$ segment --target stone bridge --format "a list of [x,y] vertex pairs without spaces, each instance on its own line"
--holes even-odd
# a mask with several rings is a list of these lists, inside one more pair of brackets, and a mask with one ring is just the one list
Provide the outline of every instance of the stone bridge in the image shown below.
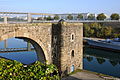
[[52,23],[28,23],[10,24],[0,24],[0,41],[5,40],[9,38],[16,37],[28,40],[32,43],[36,51],[38,58],[38,60],[44,63],[47,61],[47,64],[51,64],[52,63],[56,65],[61,73],[62,75],[67,74],[73,71],[74,70],[78,69],[82,69],[83,48],[82,42],[83,36],[83,30],[82,28],[83,24],[81,23],[72,23],[66,22],[62,21],[64,22]]

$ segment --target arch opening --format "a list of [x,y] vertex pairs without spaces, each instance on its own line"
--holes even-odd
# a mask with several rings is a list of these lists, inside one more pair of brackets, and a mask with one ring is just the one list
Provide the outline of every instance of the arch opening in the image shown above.
[[[30,42],[34,48],[34,49],[36,52],[38,61],[42,62],[43,63],[47,62],[46,61],[45,55],[43,50],[39,44],[35,41],[29,38],[25,37],[14,37],[17,38],[22,39],[27,42]],[[29,46],[28,43],[27,45]],[[29,48],[28,49],[29,51]]]
[[[1,56],[0,54],[1,58],[4,58],[12,60],[16,60],[23,63],[24,64],[31,64],[35,62],[37,60],[43,63],[47,62],[46,61],[46,58],[43,50],[41,46],[35,41],[29,38],[25,37],[13,37],[11,38],[12,37],[8,38],[4,40],[4,39],[1,41],[2,45],[0,50],[1,50],[0,53],[3,53]],[[1,48],[2,49],[5,49],[3,50],[7,49],[6,50],[6,52],[4,51],[2,52]],[[28,45],[28,41],[29,43],[32,45]],[[7,51],[7,50],[11,50],[9,51]],[[14,49],[12,50],[9,49]],[[21,39],[23,40],[20,40]],[[6,42],[8,43],[5,43]]]

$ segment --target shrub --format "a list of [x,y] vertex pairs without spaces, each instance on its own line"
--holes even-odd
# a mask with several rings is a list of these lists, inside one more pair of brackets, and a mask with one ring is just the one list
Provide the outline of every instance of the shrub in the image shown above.
[[37,61],[33,64],[31,65],[27,65],[25,67],[22,63],[15,61],[8,60],[0,58],[0,80],[59,80],[58,70],[57,70],[56,66],[52,65],[54,64],[47,65],[40,63],[42,62]]

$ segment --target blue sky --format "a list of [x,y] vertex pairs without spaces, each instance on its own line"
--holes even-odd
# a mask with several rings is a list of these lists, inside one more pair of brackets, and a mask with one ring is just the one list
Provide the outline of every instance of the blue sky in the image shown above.
[[120,0],[0,0],[0,12],[3,11],[7,11],[22,12],[29,12],[44,13],[84,13],[88,12],[93,13],[102,13],[102,12],[107,14],[116,13],[120,13]]

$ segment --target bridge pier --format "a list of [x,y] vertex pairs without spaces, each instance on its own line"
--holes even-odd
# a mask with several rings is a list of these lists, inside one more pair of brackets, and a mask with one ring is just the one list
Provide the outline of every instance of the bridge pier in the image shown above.
[[4,17],[4,23],[7,24],[7,18],[9,17],[5,16]]
[[4,40],[4,48],[7,48],[8,47],[7,40]]
[[27,43],[27,50],[30,51],[31,51],[31,44],[29,40]]
[[27,19],[29,23],[32,21],[32,17],[30,13],[27,14]]

